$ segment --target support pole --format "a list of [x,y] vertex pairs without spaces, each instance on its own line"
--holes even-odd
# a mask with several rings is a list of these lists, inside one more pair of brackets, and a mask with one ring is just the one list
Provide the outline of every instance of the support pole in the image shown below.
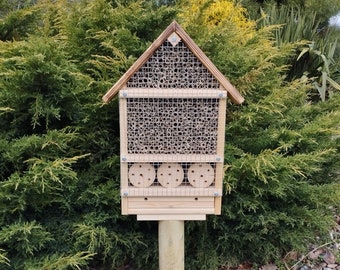
[[176,221],[168,220],[159,221],[159,234],[158,238],[159,246],[159,270],[184,270],[184,220]]

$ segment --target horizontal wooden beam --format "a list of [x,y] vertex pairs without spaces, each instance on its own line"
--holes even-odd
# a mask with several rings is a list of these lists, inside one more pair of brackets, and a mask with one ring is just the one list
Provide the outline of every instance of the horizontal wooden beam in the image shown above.
[[165,214],[167,215],[160,214],[156,214],[158,215],[152,214],[148,215],[142,214],[144,215],[137,215],[137,220],[142,221],[152,221],[171,220],[206,220],[206,215],[204,214]]
[[223,163],[223,156],[213,155],[201,155],[175,154],[177,155],[169,154],[170,155],[162,154],[129,154],[125,155],[121,155],[121,162],[175,162],[179,163],[194,162],[206,162],[219,163]]
[[174,197],[178,196],[185,197],[196,197],[194,196],[203,197],[218,197],[222,196],[222,188],[209,187],[205,188],[194,188],[189,186],[187,187],[182,187],[166,188],[159,186],[153,186],[146,188],[136,188],[132,187],[128,188],[123,188],[121,191],[121,197],[157,197],[161,196],[170,197]]
[[169,91],[164,91],[164,89],[154,88],[125,88],[119,91],[119,98],[208,98],[219,99],[228,97],[226,91],[217,89],[184,89],[174,88],[167,90]]

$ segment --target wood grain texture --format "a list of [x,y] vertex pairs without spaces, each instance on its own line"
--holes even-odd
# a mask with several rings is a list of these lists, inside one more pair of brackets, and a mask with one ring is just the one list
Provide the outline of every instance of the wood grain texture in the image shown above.
[[206,215],[204,214],[151,214],[145,215],[147,214],[143,214],[141,215],[137,215],[137,220],[140,221],[152,221],[171,220],[206,220]]
[[184,221],[176,220],[171,220],[167,221],[160,221],[158,231],[159,261],[159,270],[184,270],[184,259],[185,255],[184,248]]

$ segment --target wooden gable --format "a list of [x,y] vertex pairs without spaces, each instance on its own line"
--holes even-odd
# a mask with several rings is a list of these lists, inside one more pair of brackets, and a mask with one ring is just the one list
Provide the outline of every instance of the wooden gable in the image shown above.
[[168,27],[104,96],[104,102],[108,102],[119,93],[120,119],[121,190],[122,206],[122,214],[137,215],[138,220],[204,220],[207,214],[220,214],[223,184],[223,166],[226,106],[227,95],[234,103],[241,104],[244,99],[180,26],[174,21]]
[[[245,100],[231,83],[225,77],[195,43],[175,20],[166,29],[136,61],[128,70],[103,97],[103,102],[109,102],[124,86],[141,88],[165,88],[169,89],[174,88],[219,88],[227,91],[228,96],[235,104],[240,104]],[[167,46],[173,46],[177,53],[176,57],[171,57],[171,49],[168,58],[171,63],[164,63],[160,64],[156,61],[167,61],[166,57],[162,51],[166,51]],[[184,65],[187,61],[191,61],[190,66],[194,66],[193,72],[187,71],[183,75],[183,70],[186,70]],[[161,60],[157,59],[157,52],[162,55]],[[218,83],[219,87],[216,87]]]

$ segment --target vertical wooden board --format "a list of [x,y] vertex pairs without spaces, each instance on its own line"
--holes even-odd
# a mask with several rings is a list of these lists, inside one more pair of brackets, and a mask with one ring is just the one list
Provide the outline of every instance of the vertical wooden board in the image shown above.
[[[220,189],[222,190],[223,188],[223,163],[216,163],[216,170],[215,168],[216,172],[215,183],[215,188]],[[223,195],[221,194],[220,194],[218,195]]]
[[127,102],[126,98],[120,98],[119,101],[119,109],[120,129],[120,150],[121,158],[122,158],[126,157],[128,153],[127,140],[127,132],[128,128],[127,117]]
[[[121,176],[120,174],[121,181],[120,179],[121,190],[127,190],[128,186],[128,164],[125,162],[120,164]],[[123,194],[122,193],[121,202],[121,211],[123,215],[127,215],[128,213],[128,198],[123,196],[125,195]]]
[[[223,193],[223,163],[217,163],[216,166],[216,172],[215,187],[221,190],[221,193]],[[222,195],[224,194],[218,194],[217,198],[216,196],[215,199],[215,214],[217,215],[221,214]]]
[[215,209],[214,214],[217,215],[221,215],[222,198],[222,196],[220,197],[215,197],[215,202],[214,200],[215,205],[214,207]]
[[129,214],[128,209],[128,198],[124,197],[121,197],[121,211],[122,215],[127,215]]
[[225,129],[226,113],[226,98],[221,98],[219,101],[219,106],[218,125],[218,129],[217,148],[217,155],[222,158],[223,158],[224,154],[225,133]]
[[[121,190],[127,189],[128,187],[128,164],[127,162],[123,162],[122,159],[127,157],[127,103],[125,98],[120,98],[119,101],[119,107],[120,115],[119,113],[120,123],[120,154],[121,158],[120,169],[121,174],[120,175],[120,182]],[[128,200],[127,198],[122,196],[121,199],[121,211],[123,215],[127,215],[128,213]]]
[[129,185],[128,184],[128,163],[124,162],[121,162],[120,167],[120,173],[121,171],[120,179],[121,177],[120,182],[121,190],[127,190]]
[[[224,155],[225,134],[225,130],[226,108],[226,98],[222,98],[219,103],[218,130],[217,151],[217,155],[223,159]],[[221,192],[223,192],[223,162],[219,163],[216,163],[216,172],[215,187],[221,189]],[[215,214],[217,215],[221,214],[222,196],[222,194],[218,194],[218,197],[215,197]]]

